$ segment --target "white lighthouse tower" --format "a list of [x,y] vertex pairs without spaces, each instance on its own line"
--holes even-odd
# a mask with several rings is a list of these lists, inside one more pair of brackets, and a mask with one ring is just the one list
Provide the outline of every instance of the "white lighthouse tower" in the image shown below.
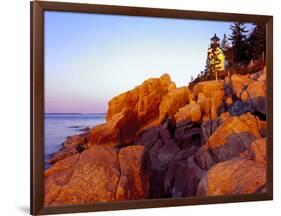
[[218,80],[218,76],[223,70],[224,72],[225,58],[223,52],[220,47],[220,39],[214,33],[214,35],[211,39],[211,44],[209,49],[208,50],[208,57],[210,69],[211,76],[215,76],[216,80]]

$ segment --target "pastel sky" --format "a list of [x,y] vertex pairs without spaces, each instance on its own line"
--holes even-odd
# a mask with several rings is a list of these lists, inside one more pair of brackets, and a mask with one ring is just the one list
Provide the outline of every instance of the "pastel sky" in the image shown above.
[[200,21],[180,19],[137,17],[114,15],[108,15],[46,11],[45,16],[45,112],[50,113],[104,113],[107,109],[107,103],[111,98],[140,84],[149,77],[159,77],[164,73],[168,73],[178,86],[188,85],[191,76],[196,77],[199,72],[204,69],[208,47],[210,43],[210,39],[215,32],[221,39],[224,33],[230,34],[230,22]]

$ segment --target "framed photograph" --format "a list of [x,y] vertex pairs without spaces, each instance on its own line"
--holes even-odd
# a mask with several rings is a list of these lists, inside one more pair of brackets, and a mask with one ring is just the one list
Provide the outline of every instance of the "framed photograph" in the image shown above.
[[131,7],[35,1],[31,5],[31,214],[49,214],[174,206],[268,200],[273,200],[273,16]]

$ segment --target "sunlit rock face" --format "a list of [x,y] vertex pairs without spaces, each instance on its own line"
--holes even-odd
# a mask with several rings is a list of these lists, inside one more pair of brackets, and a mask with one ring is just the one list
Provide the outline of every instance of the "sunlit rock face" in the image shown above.
[[142,160],[144,156],[144,146],[130,146],[123,148],[119,152],[114,148],[98,146],[93,146],[95,147],[86,150],[79,154],[67,158],[58,162],[52,167],[45,172],[45,205],[80,204],[95,202],[106,201],[149,198],[149,184],[147,171],[149,167],[144,167]]
[[92,130],[90,139],[89,146],[100,145],[107,145],[112,147],[120,145],[128,145],[132,143],[137,133],[139,133],[145,128],[159,124],[159,106],[164,96],[168,94],[168,89],[174,84],[167,73],[158,78],[151,78],[145,81],[140,85],[129,91],[115,97],[108,103],[109,105],[106,117],[106,123],[97,127]]
[[224,120],[218,128],[211,134],[209,136],[204,144],[195,155],[196,160],[201,168],[207,170],[217,163],[223,161],[239,156],[239,154],[249,149],[251,142],[257,139],[259,139],[265,136],[266,123],[260,120],[253,115],[249,113],[239,116],[230,116]]
[[239,157],[232,159],[217,164],[209,170],[200,181],[198,188],[197,195],[200,196],[226,195],[241,194],[249,194],[258,192],[262,190],[266,187],[266,167],[264,163],[260,163],[246,158]]
[[192,88],[188,86],[177,87],[168,74],[164,74],[159,78],[150,78],[134,88],[109,100],[106,122],[93,128],[88,132],[68,137],[59,151],[48,161],[53,165],[45,171],[45,206],[92,203],[107,201],[196,196],[223,195],[257,193],[266,191],[266,108],[265,104],[266,96],[266,70],[250,75],[241,75],[235,74],[222,80],[199,82]]
[[74,158],[68,158],[58,162],[52,167],[53,171],[47,170],[45,173],[46,178],[45,191],[45,204],[48,205],[77,204],[87,203],[101,201],[108,201],[115,200],[115,192],[120,174],[120,171],[118,162],[117,151],[111,148],[97,146],[84,151],[81,154],[72,156]]
[[187,104],[189,101],[189,96],[191,92],[190,91],[188,87],[180,87],[182,88],[178,88],[168,91],[167,95],[164,96],[160,104],[159,109],[160,113],[159,114],[159,119],[161,123],[167,117],[168,117],[172,118],[180,108]]

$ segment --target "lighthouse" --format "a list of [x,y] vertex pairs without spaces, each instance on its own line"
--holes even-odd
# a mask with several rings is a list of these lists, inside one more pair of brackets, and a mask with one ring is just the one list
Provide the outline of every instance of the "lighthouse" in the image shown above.
[[223,52],[220,47],[220,37],[219,39],[215,33],[211,40],[210,48],[208,50],[209,70],[210,68],[209,72],[211,76],[216,78],[217,81],[220,73],[224,71],[225,58]]

